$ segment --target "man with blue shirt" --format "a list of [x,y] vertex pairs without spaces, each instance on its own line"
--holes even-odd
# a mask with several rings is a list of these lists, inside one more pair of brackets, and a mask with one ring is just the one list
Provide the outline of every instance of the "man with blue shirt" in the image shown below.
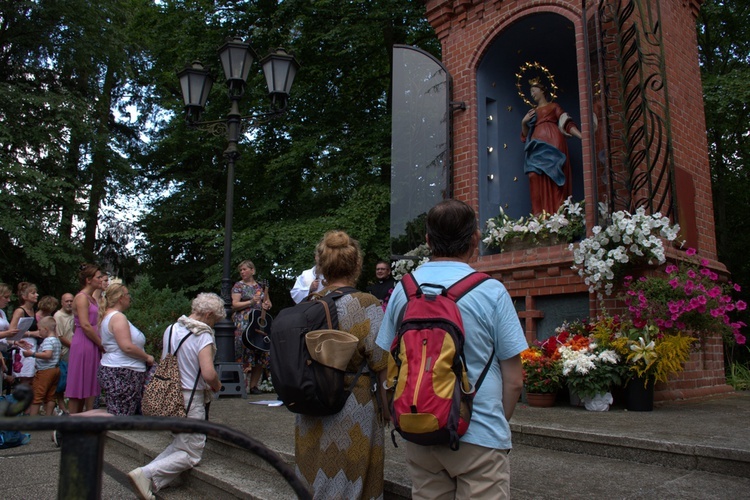
[[[454,498],[510,498],[510,473],[508,453],[511,447],[511,434],[509,423],[522,389],[523,377],[520,353],[528,347],[519,320],[506,288],[498,280],[486,280],[458,301],[466,337],[464,349],[470,381],[475,384],[495,348],[495,357],[474,400],[473,412],[467,433],[461,437],[459,450],[453,451],[446,445],[427,446],[406,442],[406,459],[412,482],[412,499]],[[432,252],[432,258],[412,273],[419,284],[431,283],[448,287],[474,271],[468,264],[477,248],[481,237],[474,210],[464,202],[446,199],[428,212],[426,241]],[[398,318],[407,301],[403,288],[399,282],[395,288],[388,304],[376,343],[388,352],[398,329]]]

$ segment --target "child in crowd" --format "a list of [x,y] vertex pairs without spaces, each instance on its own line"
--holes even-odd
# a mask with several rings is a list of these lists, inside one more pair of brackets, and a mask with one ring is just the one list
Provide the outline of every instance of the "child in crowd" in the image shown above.
[[33,381],[33,388],[34,398],[30,411],[30,415],[38,415],[42,404],[45,406],[45,415],[52,416],[55,406],[55,396],[59,375],[58,363],[60,359],[61,344],[55,332],[56,323],[53,317],[47,315],[38,322],[40,336],[43,340],[39,348],[36,352],[32,349],[26,349],[22,351],[24,357],[36,358],[36,371]]
[[59,303],[58,299],[52,296],[44,296],[38,301],[37,306],[36,319],[38,321],[44,317],[49,316],[53,316],[58,307]]

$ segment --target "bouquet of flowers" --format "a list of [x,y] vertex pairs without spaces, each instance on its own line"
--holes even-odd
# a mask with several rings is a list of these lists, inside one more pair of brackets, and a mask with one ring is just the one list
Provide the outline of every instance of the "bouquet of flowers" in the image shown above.
[[483,242],[488,247],[503,250],[506,243],[513,239],[518,239],[533,244],[540,244],[549,241],[552,236],[556,237],[562,242],[571,242],[585,234],[584,227],[585,219],[584,202],[573,202],[570,196],[554,215],[545,212],[540,215],[530,215],[516,220],[507,216],[501,206],[499,215],[487,221]]
[[661,382],[666,382],[670,376],[683,370],[685,362],[689,359],[691,346],[695,339],[690,336],[678,334],[667,334],[661,333],[658,327],[653,324],[649,324],[641,328],[635,327],[624,328],[612,341],[613,348],[624,360],[626,368],[637,377],[644,379],[644,384],[647,384],[649,379]]
[[568,387],[581,398],[590,398],[610,391],[610,387],[614,384],[621,384],[624,370],[619,363],[620,358],[614,350],[605,348],[597,343],[590,337],[575,335],[564,345],[560,347],[559,351],[563,365],[563,374],[567,379]]
[[607,227],[595,226],[592,230],[592,236],[585,238],[576,246],[572,243],[569,247],[575,258],[573,267],[589,286],[589,291],[611,295],[616,277],[624,266],[633,262],[640,262],[652,265],[662,264],[666,260],[662,238],[672,242],[676,239],[679,231],[679,225],[670,223],[669,219],[658,213],[647,215],[644,208],[640,206],[633,215],[625,211],[618,211],[608,217],[605,211],[602,215],[608,219]]
[[563,385],[562,367],[559,353],[554,349],[550,352],[539,346],[532,346],[521,353],[524,387],[527,393],[553,393],[558,391]]
[[[643,329],[651,320],[662,334],[675,334],[689,330],[696,332],[720,332],[728,344],[745,344],[746,338],[741,332],[741,328],[747,325],[741,321],[732,321],[731,313],[745,310],[748,306],[743,300],[733,300],[732,292],[741,290],[740,286],[731,282],[722,282],[717,274],[706,266],[710,263],[704,259],[699,262],[685,262],[678,265],[669,264],[662,275],[645,277],[635,280],[627,276],[625,280],[625,302],[632,317],[634,326]],[[691,258],[697,253],[694,249],[688,249],[685,254]]]

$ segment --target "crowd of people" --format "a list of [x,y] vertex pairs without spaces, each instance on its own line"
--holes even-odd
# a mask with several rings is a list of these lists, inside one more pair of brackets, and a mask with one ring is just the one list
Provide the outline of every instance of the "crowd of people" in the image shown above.
[[[129,289],[121,283],[109,283],[109,277],[95,264],[82,264],[79,268],[80,291],[76,294],[64,293],[59,300],[50,296],[40,298],[37,286],[27,282],[19,283],[16,289],[18,304],[9,319],[5,312],[12,295],[11,287],[0,282],[0,367],[3,373],[1,391],[10,393],[15,384],[27,383],[33,391],[33,400],[27,411],[28,415],[68,415],[72,417],[113,416],[130,416],[139,414],[148,369],[155,364],[154,357],[145,351],[146,336],[128,320],[125,314],[132,304]],[[177,354],[181,381],[197,380],[195,395],[189,382],[182,384],[186,404],[192,393],[194,398],[187,412],[188,418],[206,418],[205,404],[222,388],[214,366],[215,350],[214,323],[225,316],[224,302],[217,294],[201,293],[193,300],[191,314],[180,318],[164,332],[162,358],[168,349],[168,339],[172,340],[172,348],[186,337],[184,344]],[[154,499],[154,493],[200,461],[205,443],[205,436],[200,434],[177,434],[167,449],[148,465],[131,471],[128,475],[139,498]],[[106,408],[98,408],[97,402],[103,394]],[[54,431],[55,444],[60,445],[61,435]]]
[[[144,352],[145,336],[134,327],[126,339],[123,326],[127,322],[122,314],[130,305],[128,289],[120,283],[109,285],[109,278],[97,265],[83,263],[79,268],[80,291],[76,294],[64,293],[60,299],[47,295],[40,298],[38,289],[33,283],[22,282],[17,285],[16,292],[18,303],[9,321],[1,307],[10,304],[11,287],[0,283],[0,350],[3,354],[3,372],[4,390],[9,392],[13,385],[24,383],[32,387],[33,395],[32,406],[27,410],[30,415],[38,414],[43,406],[45,416],[81,414],[95,410],[103,385],[106,393],[107,414],[120,415],[137,414],[146,366],[154,363],[153,357]],[[125,377],[124,367],[140,373],[140,377]],[[126,405],[121,400],[126,394],[129,400]],[[122,387],[124,379],[128,380],[127,387]]]
[[[18,303],[9,320],[4,311],[11,299],[11,287],[0,283],[0,346],[6,353],[3,359],[3,381],[31,383],[34,395],[30,414],[129,415],[138,414],[147,371],[156,361],[145,350],[146,336],[125,317],[132,301],[128,288],[120,283],[107,284],[107,277],[97,265],[83,264],[79,271],[80,291],[76,294],[64,293],[59,301],[51,297],[41,297],[33,283],[20,283],[17,288]],[[296,474],[317,498],[382,498],[384,485],[384,430],[391,417],[384,383],[391,345],[399,327],[399,316],[407,300],[402,285],[391,277],[388,261],[377,261],[374,282],[364,291],[344,294],[335,301],[339,329],[357,337],[356,348],[346,368],[347,385],[356,381],[341,412],[325,416],[297,415],[295,421]],[[407,463],[414,498],[455,497],[508,498],[509,490],[510,420],[523,383],[520,354],[527,344],[506,289],[497,280],[486,280],[458,303],[466,330],[466,369],[472,381],[484,367],[487,376],[476,396],[470,426],[457,452],[441,445],[427,446],[406,442]],[[191,313],[164,330],[162,357],[184,342],[177,355],[188,418],[207,419],[206,405],[222,387],[214,365],[216,347],[213,325],[226,316],[224,301],[217,294],[201,293],[192,302]],[[476,250],[480,238],[474,210],[463,202],[446,199],[428,212],[426,241],[432,252],[431,261],[413,272],[417,281],[447,287],[473,271],[468,264]],[[363,256],[357,241],[343,231],[328,231],[314,249],[315,265],[299,277],[290,293],[295,303],[355,286],[362,271]],[[254,263],[244,259],[237,268],[241,279],[231,289],[232,320],[235,326],[235,358],[249,376],[249,393],[258,395],[260,379],[269,367],[269,352],[246,346],[241,336],[250,323],[273,307],[267,283],[257,280]],[[150,463],[127,474],[139,499],[151,499],[181,473],[199,464],[207,440],[203,434],[175,434],[172,443]],[[106,395],[106,411],[94,409],[102,388]]]

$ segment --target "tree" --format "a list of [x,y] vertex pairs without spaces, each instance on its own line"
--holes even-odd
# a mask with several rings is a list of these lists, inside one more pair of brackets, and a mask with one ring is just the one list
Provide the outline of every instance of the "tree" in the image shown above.
[[[233,3],[220,1],[214,15],[202,19],[202,40],[212,40],[213,46],[198,45],[194,54],[176,62],[168,52],[154,56],[165,65],[187,62],[197,57],[205,63],[217,60],[214,51],[224,37],[236,34],[247,35],[262,57],[265,48],[282,46],[294,53],[302,65],[293,87],[289,113],[279,120],[249,127],[236,168],[233,260],[252,259],[262,277],[269,277],[275,306],[285,298],[295,276],[311,266],[314,246],[327,229],[344,229],[359,240],[366,257],[363,282],[371,276],[375,261],[389,256],[390,108],[391,47],[395,43],[416,43],[437,52],[439,45],[426,21],[422,1],[337,2],[292,0],[283,2]],[[220,153],[226,145],[224,138],[210,139],[204,133],[186,130],[180,122],[176,78],[173,73],[159,84],[174,91],[173,104],[163,104],[178,113],[152,144],[146,166],[155,181],[172,189],[154,202],[140,224],[151,245],[147,255],[149,270],[158,282],[193,290],[209,285],[218,290],[222,260],[224,200],[226,173]],[[243,105],[248,110],[263,110],[267,105],[261,73],[252,73]],[[207,104],[206,119],[219,118],[229,108],[219,78]],[[182,2],[164,2],[164,9],[184,15],[188,6]],[[195,19],[188,15],[186,32],[200,31],[191,27]]]
[[745,214],[750,203],[750,88],[747,83],[750,79],[750,4],[740,0],[723,1],[717,0],[707,0],[702,7],[698,19],[698,39],[703,83],[710,165],[713,184],[713,194],[719,258],[727,265],[734,281],[744,285],[743,298],[748,301],[750,282],[750,263],[746,257],[750,239],[750,222]]
[[3,22],[0,28],[0,43],[3,67],[0,71],[0,114],[3,132],[0,136],[0,164],[7,175],[0,190],[0,203],[9,208],[0,215],[0,242],[4,249],[0,261],[6,281],[32,280],[46,293],[58,293],[69,288],[67,277],[74,275],[75,265],[83,260],[93,260],[102,202],[115,199],[110,193],[126,194],[132,192],[133,178],[129,158],[139,153],[141,124],[121,118],[126,107],[141,107],[141,112],[147,112],[146,85],[139,84],[138,75],[147,61],[138,35],[148,27],[138,25],[138,18],[154,6],[146,0],[93,1],[75,0],[64,2],[38,0],[22,2],[3,2],[0,7]]

